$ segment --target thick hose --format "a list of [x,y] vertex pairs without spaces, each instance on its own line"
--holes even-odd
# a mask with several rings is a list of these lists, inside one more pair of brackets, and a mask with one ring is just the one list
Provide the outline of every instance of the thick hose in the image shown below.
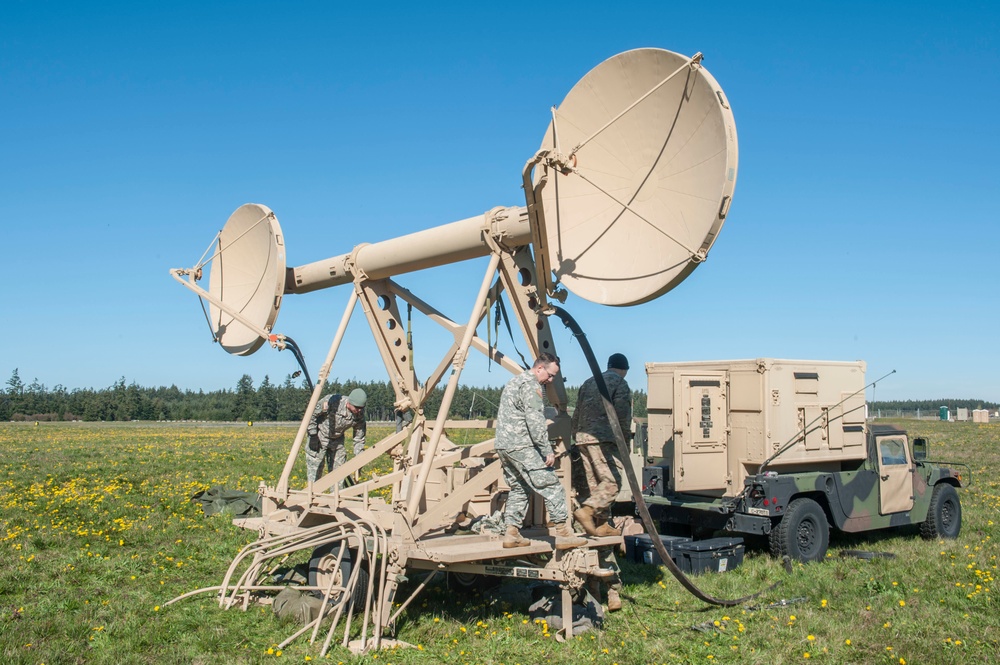
[[757,597],[779,585],[780,581],[757,593],[733,600],[719,599],[702,592],[677,566],[667,552],[654,527],[652,518],[643,496],[632,465],[628,462],[630,454],[605,382],[595,356],[584,333],[577,323],[566,311],[559,307],[554,307],[554,312],[571,331],[577,339],[586,358],[601,397],[610,424],[614,433],[618,450],[637,510],[647,534],[651,536],[653,546],[666,567],[682,586],[699,599],[711,604],[723,606],[735,606]]

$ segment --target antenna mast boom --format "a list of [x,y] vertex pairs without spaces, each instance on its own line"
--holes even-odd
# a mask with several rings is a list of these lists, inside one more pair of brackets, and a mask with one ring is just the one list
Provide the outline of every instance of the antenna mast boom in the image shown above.
[[358,272],[362,273],[369,279],[382,279],[401,274],[489,255],[492,249],[485,238],[502,238],[503,244],[512,249],[529,244],[531,240],[527,209],[523,207],[493,208],[484,214],[377,243],[360,245],[350,252],[297,267],[287,269],[284,294],[299,294],[350,283]]

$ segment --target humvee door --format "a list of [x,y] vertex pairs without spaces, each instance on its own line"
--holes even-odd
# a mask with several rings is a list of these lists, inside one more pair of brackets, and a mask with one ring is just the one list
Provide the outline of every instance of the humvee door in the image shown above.
[[900,434],[879,437],[876,442],[879,473],[880,514],[886,515],[910,510],[914,506],[912,473],[913,465],[905,436]]

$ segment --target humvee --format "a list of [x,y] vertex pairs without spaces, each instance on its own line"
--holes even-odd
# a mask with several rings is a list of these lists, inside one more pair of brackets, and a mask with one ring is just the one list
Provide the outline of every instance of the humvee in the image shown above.
[[763,359],[735,361],[648,363],[648,418],[637,430],[635,449],[642,458],[643,495],[666,533],[723,531],[768,537],[771,553],[807,563],[826,557],[830,526],[846,533],[917,524],[923,538],[957,538],[961,527],[961,506],[957,489],[968,484],[951,464],[928,461],[926,439],[910,439],[904,430],[866,422],[865,363]]

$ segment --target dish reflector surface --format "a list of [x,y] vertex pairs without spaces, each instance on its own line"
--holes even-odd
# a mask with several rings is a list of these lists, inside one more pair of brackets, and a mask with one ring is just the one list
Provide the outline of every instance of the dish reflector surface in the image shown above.
[[284,288],[286,261],[281,230],[275,215],[268,207],[257,204],[244,204],[233,213],[220,233],[218,254],[212,261],[209,284],[209,293],[223,302],[224,309],[210,303],[210,318],[212,329],[222,347],[231,354],[248,355],[257,350],[265,341],[257,331],[236,320],[232,313],[237,312],[259,328],[269,333],[277,317]]
[[[570,156],[575,150],[575,171],[563,175],[552,168],[540,192],[552,269],[561,283],[581,298],[607,305],[632,305],[654,299],[678,285],[704,258],[722,227],[735,184],[738,152],[734,118],[718,83],[699,63],[688,67],[689,58],[661,49],[639,49],[616,55],[597,66],[575,85],[555,112],[541,146]],[[537,185],[543,169],[536,167],[534,176]]]

